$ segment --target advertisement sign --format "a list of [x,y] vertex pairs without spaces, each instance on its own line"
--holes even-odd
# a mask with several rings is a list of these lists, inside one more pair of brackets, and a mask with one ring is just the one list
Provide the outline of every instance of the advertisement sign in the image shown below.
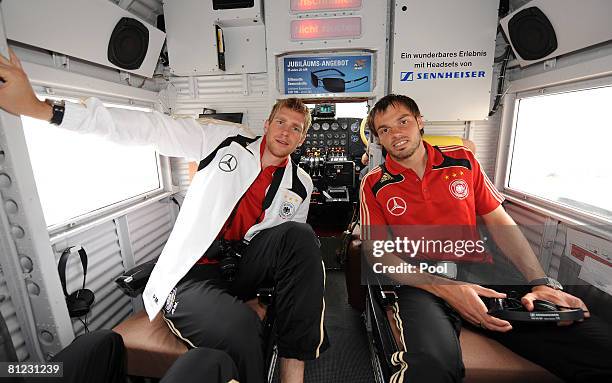
[[314,94],[337,93],[356,93],[372,91],[372,68],[370,55],[343,55],[341,56],[311,56],[287,57],[283,58],[284,78],[284,94]]
[[483,120],[487,118],[491,99],[491,85],[494,80],[493,67],[497,21],[497,3],[486,0],[467,0],[459,2],[449,2],[445,0],[406,0],[396,9],[394,25],[392,62],[391,92],[406,95],[415,99],[427,121]]

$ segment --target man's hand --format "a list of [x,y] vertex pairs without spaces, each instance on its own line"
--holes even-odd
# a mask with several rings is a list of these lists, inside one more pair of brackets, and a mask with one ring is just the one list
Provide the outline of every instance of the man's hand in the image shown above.
[[440,285],[435,288],[438,296],[444,300],[460,314],[464,319],[477,326],[493,331],[506,332],[512,329],[511,324],[507,321],[492,316],[488,314],[488,309],[479,296],[494,298],[505,298],[507,295],[475,284],[450,284],[448,285]]
[[[544,286],[537,286],[533,287],[531,292],[522,297],[521,301],[524,307],[529,311],[533,311],[534,308],[533,301],[537,299],[551,302],[561,307],[559,308],[581,308],[584,313],[584,318],[589,318],[590,314],[585,304],[581,299],[562,291],[551,288],[543,285]],[[563,326],[569,325],[573,323],[573,321],[562,321],[557,324]]]
[[27,76],[24,71],[19,60],[12,50],[10,50],[10,61],[0,54],[0,77],[4,82],[0,87],[0,107],[11,114],[28,116],[48,121],[52,118],[52,107],[44,102],[39,100],[34,93]]

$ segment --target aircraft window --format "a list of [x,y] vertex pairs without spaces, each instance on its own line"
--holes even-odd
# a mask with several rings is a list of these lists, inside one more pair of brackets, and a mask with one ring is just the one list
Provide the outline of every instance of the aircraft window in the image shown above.
[[[125,146],[109,142],[102,139],[61,129],[42,121],[22,116],[22,122],[31,163],[47,227],[65,223],[74,218],[160,188],[160,177],[158,171],[158,155],[152,147]],[[144,108],[104,104],[108,106],[151,111]]]
[[612,128],[609,115],[610,101],[612,97],[612,86],[537,96],[518,99],[518,112],[516,121],[508,187],[515,190],[607,218],[612,220],[612,200],[609,196],[612,177],[608,155],[612,141]]
[[358,102],[356,103],[340,103],[336,104],[336,117],[339,118],[345,117],[352,118],[366,118],[368,111],[368,107],[367,102]]

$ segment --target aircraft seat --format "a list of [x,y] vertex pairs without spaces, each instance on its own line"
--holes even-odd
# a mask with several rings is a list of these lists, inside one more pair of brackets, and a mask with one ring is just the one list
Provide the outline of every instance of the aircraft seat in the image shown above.
[[[186,345],[171,332],[160,313],[151,323],[144,311],[139,311],[112,329],[122,336],[127,352],[127,370],[129,375],[151,378],[161,378],[171,366],[175,360],[188,350]],[[257,297],[246,302],[259,316],[263,320],[266,313],[266,307],[260,303]]]
[[[523,382],[539,382],[543,383],[561,382],[561,380],[545,369],[516,354],[501,344],[464,326],[460,335],[460,340],[464,364],[466,371],[465,383],[486,383],[494,381],[498,383]],[[349,304],[356,309],[363,311],[366,306],[366,296],[368,292],[366,286],[361,285],[361,257],[360,252],[361,242],[359,238],[359,224],[354,229],[349,247],[345,268]],[[385,313],[387,318],[384,324],[377,324],[390,328],[392,334],[396,344],[400,344],[400,333],[393,316],[392,310],[388,308]]]

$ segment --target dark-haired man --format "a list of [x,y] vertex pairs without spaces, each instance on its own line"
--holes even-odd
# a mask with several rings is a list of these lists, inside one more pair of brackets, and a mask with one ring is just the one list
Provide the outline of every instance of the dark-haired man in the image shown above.
[[[107,108],[98,99],[88,99],[84,105],[43,102],[37,99],[16,55],[11,51],[10,60],[0,55],[0,76],[4,82],[0,88],[0,107],[10,113],[42,119],[70,130],[97,135],[119,143],[135,145],[152,145],[162,154],[200,162],[199,170],[193,179],[172,232],[149,279],[143,298],[149,318],[153,319],[161,309],[170,330],[190,347],[208,347],[227,352],[239,369],[239,381],[252,383],[264,380],[263,354],[261,344],[262,327],[259,317],[243,302],[254,297],[257,288],[268,283],[275,285],[276,326],[282,382],[303,382],[304,360],[317,358],[324,347],[323,319],[324,301],[324,270],[318,240],[306,221],[313,184],[307,173],[291,162],[289,155],[304,141],[311,117],[308,109],[299,99],[285,99],[276,103],[264,125],[264,137],[252,137],[237,126],[209,124],[202,125],[193,119],[175,119],[157,112],[145,112]],[[242,253],[234,276],[220,271],[227,270],[228,258],[235,251]]]
[[[385,239],[388,230],[402,230],[416,225],[426,232],[427,226],[442,230],[443,236],[458,227],[475,228],[477,216],[481,216],[496,243],[529,282],[520,302],[529,310],[533,310],[535,300],[546,300],[564,307],[582,308],[585,319],[591,316],[582,300],[562,291],[559,283],[545,274],[527,241],[501,205],[503,198],[484,173],[471,152],[462,146],[432,146],[422,140],[424,122],[417,105],[411,98],[400,95],[388,95],[377,102],[368,115],[368,127],[388,153],[385,163],[369,172],[363,179],[360,190],[362,239],[368,241]],[[519,354],[539,364],[568,381],[607,381],[612,379],[612,367],[608,357],[612,352],[612,328],[597,318],[592,318],[566,328],[554,326],[514,328],[511,323],[488,314],[487,308],[480,297],[503,298],[506,294],[483,286],[454,280],[457,274],[448,269],[448,262],[435,263],[439,260],[449,261],[448,254],[434,254],[426,259],[447,277],[418,272],[421,268],[391,276],[402,285],[398,293],[398,301],[393,308],[396,321],[400,329],[401,349],[392,356],[392,363],[398,367],[390,382],[458,382],[465,376],[458,336],[462,320],[484,329],[486,334],[496,339]],[[380,258],[383,265],[402,265],[395,249]],[[473,262],[488,262],[487,255],[475,252],[469,259]],[[471,240],[476,230],[467,230]]]

